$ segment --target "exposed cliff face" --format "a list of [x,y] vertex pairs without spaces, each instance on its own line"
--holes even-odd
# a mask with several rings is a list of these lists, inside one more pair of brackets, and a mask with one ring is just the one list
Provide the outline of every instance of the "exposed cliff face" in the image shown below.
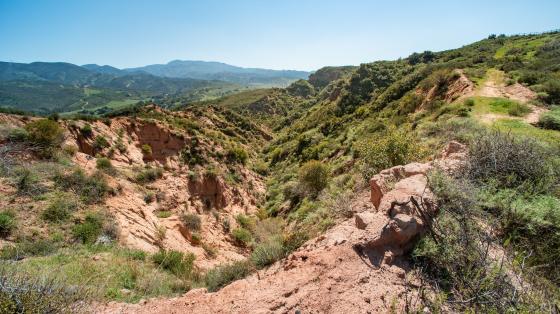
[[[404,310],[406,293],[410,297],[419,293],[413,289],[408,291],[410,286],[419,286],[419,280],[403,256],[426,231],[436,210],[432,195],[427,186],[426,174],[434,167],[450,170],[460,165],[465,158],[466,148],[462,145],[453,141],[435,161],[423,164],[417,163],[394,167],[383,171],[371,180],[370,204],[366,195],[359,194],[349,207],[357,211],[353,218],[345,220],[322,235],[304,244],[299,250],[267,269],[242,280],[237,281],[214,293],[208,293],[203,289],[192,290],[180,298],[170,299],[154,299],[138,305],[122,304],[111,304],[99,310],[100,313],[178,313],[182,312],[205,313],[288,313],[298,311],[302,313],[385,313],[392,310],[399,312]],[[414,202],[420,205],[423,211],[419,212]]]

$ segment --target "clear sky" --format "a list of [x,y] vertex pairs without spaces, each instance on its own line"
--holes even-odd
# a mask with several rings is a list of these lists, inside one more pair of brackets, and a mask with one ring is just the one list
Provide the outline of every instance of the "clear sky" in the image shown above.
[[130,67],[167,62],[174,59],[220,61],[238,66],[311,70],[327,65],[344,65],[404,57],[415,51],[431,50],[435,51],[458,47],[485,37],[490,33],[507,34],[547,31],[560,28],[560,0],[505,1],[479,0],[458,1],[450,0],[441,1],[309,0],[202,0],[196,1],[180,0],[0,0],[0,60],[18,62],[47,61],[62,61],[80,64],[90,63],[107,64],[119,67]]

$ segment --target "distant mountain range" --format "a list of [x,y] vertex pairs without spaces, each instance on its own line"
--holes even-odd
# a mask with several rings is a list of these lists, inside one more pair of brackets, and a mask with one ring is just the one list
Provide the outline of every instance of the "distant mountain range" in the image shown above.
[[0,106],[14,108],[42,113],[77,111],[88,113],[101,107],[128,104],[132,102],[155,97],[163,97],[167,95],[180,96],[188,100],[198,100],[221,96],[240,89],[277,86],[283,87],[300,78],[307,78],[310,73],[302,71],[282,71],[262,69],[243,68],[216,62],[192,61],[173,61],[163,65],[150,65],[138,68],[120,69],[107,65],[86,64],[82,66],[61,62],[46,62],[20,63],[0,62]]
[[160,77],[177,78],[187,78],[209,80],[218,80],[245,85],[250,84],[260,85],[264,84],[271,85],[284,85],[298,79],[307,79],[311,72],[288,70],[274,70],[255,68],[244,68],[218,62],[174,60],[166,64],[155,64],[142,67],[125,69],[128,72],[132,72],[143,71]]

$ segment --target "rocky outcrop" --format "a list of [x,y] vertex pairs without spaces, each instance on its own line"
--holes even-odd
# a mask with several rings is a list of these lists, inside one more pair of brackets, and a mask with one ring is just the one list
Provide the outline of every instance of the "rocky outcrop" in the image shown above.
[[176,157],[183,147],[188,144],[184,137],[173,133],[167,128],[155,122],[139,122],[129,127],[129,131],[134,134],[140,148],[147,144],[151,149],[151,154],[144,153],[144,159],[148,161],[158,161],[163,164],[167,163],[168,159],[172,157]]

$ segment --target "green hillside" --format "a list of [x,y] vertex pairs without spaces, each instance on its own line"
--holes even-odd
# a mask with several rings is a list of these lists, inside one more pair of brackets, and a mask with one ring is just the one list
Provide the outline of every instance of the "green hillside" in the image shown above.
[[[462,183],[472,187],[472,212],[467,213],[468,219],[485,219],[498,233],[498,242],[506,246],[510,254],[525,259],[533,284],[543,288],[549,296],[559,296],[560,275],[558,271],[560,199],[559,188],[560,136],[557,106],[560,102],[560,32],[514,36],[492,35],[481,41],[448,51],[415,53],[404,59],[363,64],[356,68],[326,68],[316,72],[323,75],[321,80],[312,75],[308,81],[297,82],[288,88],[244,92],[213,101],[189,105],[215,105],[229,108],[264,124],[275,132],[274,139],[261,151],[269,169],[267,198],[264,206],[269,215],[283,217],[314,235],[330,227],[341,214],[332,203],[366,183],[372,175],[385,168],[414,161],[420,161],[438,153],[449,140],[457,140],[482,151],[496,149],[489,153],[522,151],[527,153],[502,157],[501,162],[512,167],[474,175]],[[441,285],[451,299],[471,298],[472,292],[459,287],[475,275],[467,272],[468,264],[454,264],[444,255],[456,249],[451,242],[442,246],[428,241],[420,244],[414,253],[419,267],[425,267],[427,277]],[[317,159],[329,172],[319,194],[306,192],[301,188],[301,171]],[[534,97],[526,103],[508,99],[503,95],[492,95],[486,89],[495,85],[504,90],[523,90]],[[470,95],[455,91],[463,76],[473,83]],[[448,213],[442,213],[440,224],[448,233],[459,232],[450,224]],[[527,116],[533,109],[544,112],[532,123]],[[456,308],[493,308],[470,300],[468,306]],[[442,272],[449,271],[452,266],[457,278],[443,278]],[[546,241],[535,240],[540,232],[547,233]],[[515,307],[532,306],[520,301]],[[479,280],[495,280],[488,274]]]
[[70,112],[81,111],[88,114],[102,113],[112,109],[117,104],[137,102],[141,100],[159,99],[170,95],[183,98],[191,101],[218,97],[239,89],[240,85],[219,81],[210,81],[185,78],[164,78],[144,73],[114,72],[119,69],[112,68],[82,67],[67,63],[56,63],[36,62],[28,64],[0,62],[0,106],[19,109],[44,114],[52,112]]

